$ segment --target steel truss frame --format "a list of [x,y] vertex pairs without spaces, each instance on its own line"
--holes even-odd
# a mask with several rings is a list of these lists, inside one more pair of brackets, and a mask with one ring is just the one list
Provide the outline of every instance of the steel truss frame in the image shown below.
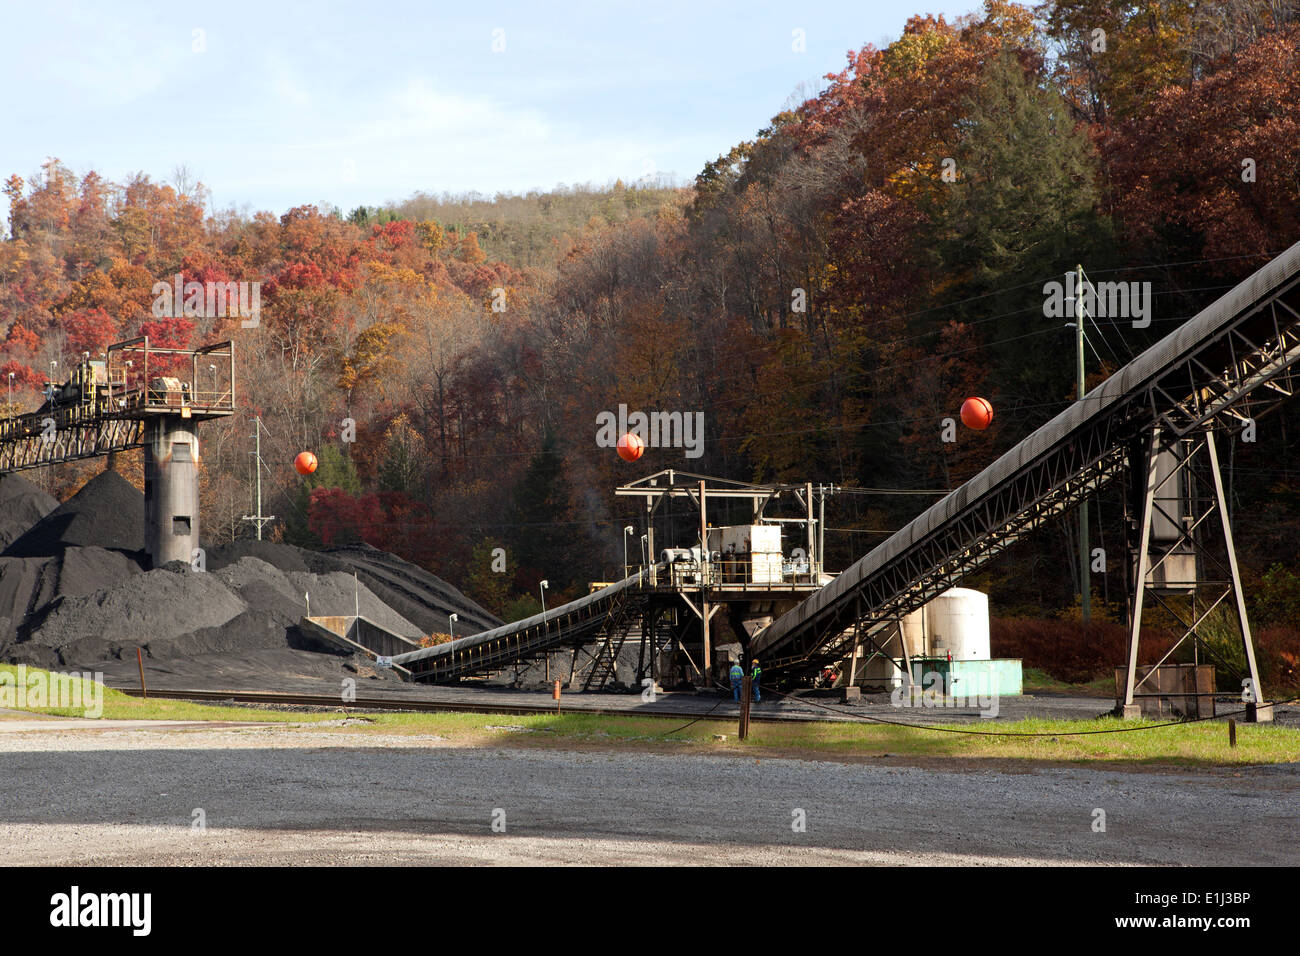
[[141,419],[110,419],[98,418],[85,421],[67,420],[60,424],[60,413],[68,410],[55,410],[41,417],[54,419],[55,426],[53,431],[39,430],[30,435],[17,433],[0,442],[0,473],[36,468],[63,462],[97,457],[112,452],[128,450],[143,445],[145,420]]
[[[853,647],[855,624],[873,634],[953,586],[1027,534],[1067,512],[1129,470],[1132,445],[1148,440],[1157,428],[1172,439],[1186,437],[1216,423],[1223,427],[1259,419],[1295,393],[1300,359],[1300,278],[1292,276],[1264,293],[1242,311],[1097,412],[1003,482],[974,497],[965,507],[847,589],[837,599],[793,622],[777,643],[765,647],[767,669],[798,677],[810,674],[829,662],[843,658]],[[1133,363],[1116,373],[1123,376]]]
[[603,640],[624,614],[632,614],[642,597],[617,593],[606,600],[585,605],[570,612],[558,611],[544,620],[486,641],[476,642],[468,641],[445,654],[416,658],[404,663],[416,681],[432,683],[500,670],[511,664],[566,646],[574,646],[575,652],[582,644]]
[[[1191,437],[1165,438],[1161,428],[1153,429],[1146,448],[1131,470],[1131,492],[1138,501],[1135,524],[1131,526],[1126,566],[1131,593],[1125,697],[1122,705],[1125,716],[1136,716],[1135,693],[1189,638],[1199,647],[1198,629],[1221,604],[1231,598],[1247,664],[1249,686],[1244,685],[1243,699],[1253,704],[1264,699],[1237,561],[1213,426],[1207,424]],[[1183,632],[1142,680],[1136,679],[1142,614],[1148,597],[1170,614]],[[1152,584],[1147,579],[1174,554],[1190,550],[1199,559],[1196,582],[1170,582],[1174,587]],[[1160,491],[1180,477],[1186,482],[1186,491],[1179,496],[1191,506],[1185,521],[1160,505]],[[1160,515],[1178,530],[1176,536],[1161,543],[1152,561],[1152,526]],[[1161,480],[1157,466],[1158,455],[1180,443],[1183,447],[1174,467]],[[1169,592],[1188,591],[1194,596],[1190,618],[1167,598]],[[1217,525],[1225,557],[1221,560],[1207,545],[1205,534],[1211,521]],[[1210,489],[1203,493],[1196,466],[1201,465],[1208,473]],[[1271,712],[1252,708],[1257,719],[1267,720]],[[1221,577],[1207,577],[1204,571],[1212,566]],[[1198,608],[1196,596],[1205,597]]]
[[[878,655],[889,661],[902,672],[904,685],[911,686],[913,682],[911,660],[907,652],[906,642],[901,616],[887,623],[884,627],[866,633],[861,618],[854,626],[854,637],[848,653],[850,662],[848,674],[843,676],[844,686],[857,686],[859,667],[864,667]],[[895,657],[889,651],[889,644],[895,640],[899,643],[899,656]],[[866,647],[871,648],[871,654],[859,661],[858,651]]]
[[[145,422],[155,417],[176,414],[198,420],[228,416],[234,413],[234,367],[233,344],[229,339],[190,350],[152,346],[147,336],[109,345],[106,351],[106,399],[92,406],[81,402],[27,413],[0,420],[0,474],[100,456],[143,446]],[[205,396],[201,404],[191,403],[181,407],[151,402],[147,378],[151,355],[189,359],[191,394]],[[127,354],[141,357],[141,383],[135,390],[113,391],[114,372],[121,370]],[[199,378],[198,364],[200,357],[224,364],[225,373],[216,389],[198,393],[194,384]]]
[[1061,452],[1016,475],[1006,486],[978,501],[849,592],[850,599],[831,605],[818,622],[793,636],[791,651],[769,659],[765,666],[773,670],[792,668],[801,673],[812,671],[843,657],[855,642],[855,629],[870,637],[958,583],[1026,535],[1072,509],[1081,500],[1109,484],[1123,472],[1124,449],[1115,447],[1104,427],[1082,437]]

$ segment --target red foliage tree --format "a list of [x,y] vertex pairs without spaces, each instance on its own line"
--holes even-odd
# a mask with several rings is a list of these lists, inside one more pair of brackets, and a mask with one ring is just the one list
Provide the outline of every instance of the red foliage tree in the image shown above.
[[1099,137],[1110,172],[1114,210],[1132,236],[1153,241],[1164,235],[1202,237],[1204,256],[1214,258],[1278,252],[1295,240],[1295,224],[1300,218],[1300,181],[1295,174],[1295,144],[1300,134],[1300,28],[1265,37],[1191,89],[1169,86],[1127,123]]
[[151,346],[163,348],[189,348],[195,328],[194,322],[183,316],[150,320],[140,324],[140,334],[148,337]]
[[101,307],[76,310],[61,317],[60,322],[67,334],[67,342],[69,350],[78,356],[87,351],[93,357],[99,357],[116,337],[117,329],[112,317]]
[[0,386],[8,390],[10,373],[14,375],[12,386],[15,391],[23,390],[32,391],[37,391],[44,387],[45,377],[28,366],[14,359],[11,359],[0,366]]
[[4,349],[5,353],[16,358],[25,358],[29,359],[37,354],[41,344],[39,336],[25,327],[22,322],[15,322],[10,328],[4,343]]
[[378,529],[382,526],[384,517],[378,496],[373,494],[354,496],[340,488],[321,488],[311,491],[308,521],[310,530],[327,546],[363,542],[372,543],[376,538]]

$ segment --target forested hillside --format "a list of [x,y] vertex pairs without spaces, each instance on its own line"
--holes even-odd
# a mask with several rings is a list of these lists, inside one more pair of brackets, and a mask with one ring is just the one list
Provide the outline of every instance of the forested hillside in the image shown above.
[[[609,493],[616,484],[664,466],[740,479],[829,482],[870,488],[951,489],[1074,400],[1074,333],[1044,311],[1044,285],[1081,263],[1093,279],[1152,282],[1152,323],[1100,320],[1086,357],[1090,387],[1300,236],[1300,5],[1290,0],[1237,0],[1210,6],[1171,0],[1049,2],[1034,8],[994,0],[958,22],[917,16],[888,48],[856,48],[820,92],[707,165],[685,190],[650,181],[492,198],[420,194],[396,205],[329,214],[308,206],[246,218],[208,210],[202,186],[139,175],[124,184],[74,174],[53,159],[32,179],[9,178],[10,233],[0,245],[0,373],[12,373],[16,409],[35,408],[48,372],[135,333],[175,344],[234,338],[242,417],[203,426],[204,532],[215,542],[250,533],[252,415],[261,414],[275,532],[301,544],[363,539],[431,568],[500,614],[524,610],[543,576],[557,595],[614,574],[628,517]],[[1230,453],[1239,542],[1264,625],[1293,624],[1300,614],[1300,451],[1300,405],[1293,403]],[[1067,612],[1073,603],[1070,529],[1064,525],[1016,548],[981,579],[1001,614]],[[703,457],[653,447],[632,467],[595,442],[597,413],[629,408],[704,413]],[[257,329],[224,319],[154,318],[151,287],[179,273],[196,281],[261,281],[263,315]],[[835,500],[828,539],[833,567],[861,554],[931,499],[855,495]],[[978,393],[997,409],[993,428],[941,442],[940,422]],[[1118,561],[1094,581],[1102,613],[1123,614],[1122,578]],[[1100,500],[1100,543],[1121,546],[1117,500]],[[51,489],[66,493],[102,462],[43,477]],[[314,449],[323,465],[305,485],[290,466],[298,450]],[[509,576],[488,569],[496,546],[507,551]],[[356,421],[356,442],[343,442],[346,418]]]

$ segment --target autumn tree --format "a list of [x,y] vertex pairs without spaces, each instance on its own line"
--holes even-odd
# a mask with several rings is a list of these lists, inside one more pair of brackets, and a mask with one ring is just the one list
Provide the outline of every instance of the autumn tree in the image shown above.
[[1115,213],[1137,246],[1156,256],[1217,258],[1277,252],[1295,240],[1294,225],[1300,212],[1300,185],[1295,176],[1295,130],[1300,127],[1300,28],[1264,37],[1190,89],[1169,86],[1145,109],[1101,141],[1112,183],[1111,195]]
[[508,562],[502,557],[503,566],[499,571],[497,565],[497,555],[499,551],[508,554],[496,538],[484,538],[474,546],[465,578],[467,593],[484,608],[499,616],[505,612],[507,599],[514,576]]

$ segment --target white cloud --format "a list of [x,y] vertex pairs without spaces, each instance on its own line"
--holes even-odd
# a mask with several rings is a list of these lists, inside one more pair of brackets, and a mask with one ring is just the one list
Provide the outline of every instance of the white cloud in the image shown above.
[[242,176],[223,176],[221,193],[246,194],[250,192],[335,197],[342,207],[355,195],[370,203],[403,198],[420,189],[429,191],[481,189],[489,182],[494,189],[517,190],[551,186],[558,182],[604,181],[619,176],[633,181],[649,168],[668,169],[665,153],[679,144],[648,141],[640,136],[592,135],[590,130],[558,120],[539,108],[512,106],[491,97],[457,92],[437,86],[427,77],[417,76],[372,95],[343,102],[335,95],[315,97],[302,93],[292,123],[261,127],[261,135],[274,135],[260,146],[240,151],[248,158]]

